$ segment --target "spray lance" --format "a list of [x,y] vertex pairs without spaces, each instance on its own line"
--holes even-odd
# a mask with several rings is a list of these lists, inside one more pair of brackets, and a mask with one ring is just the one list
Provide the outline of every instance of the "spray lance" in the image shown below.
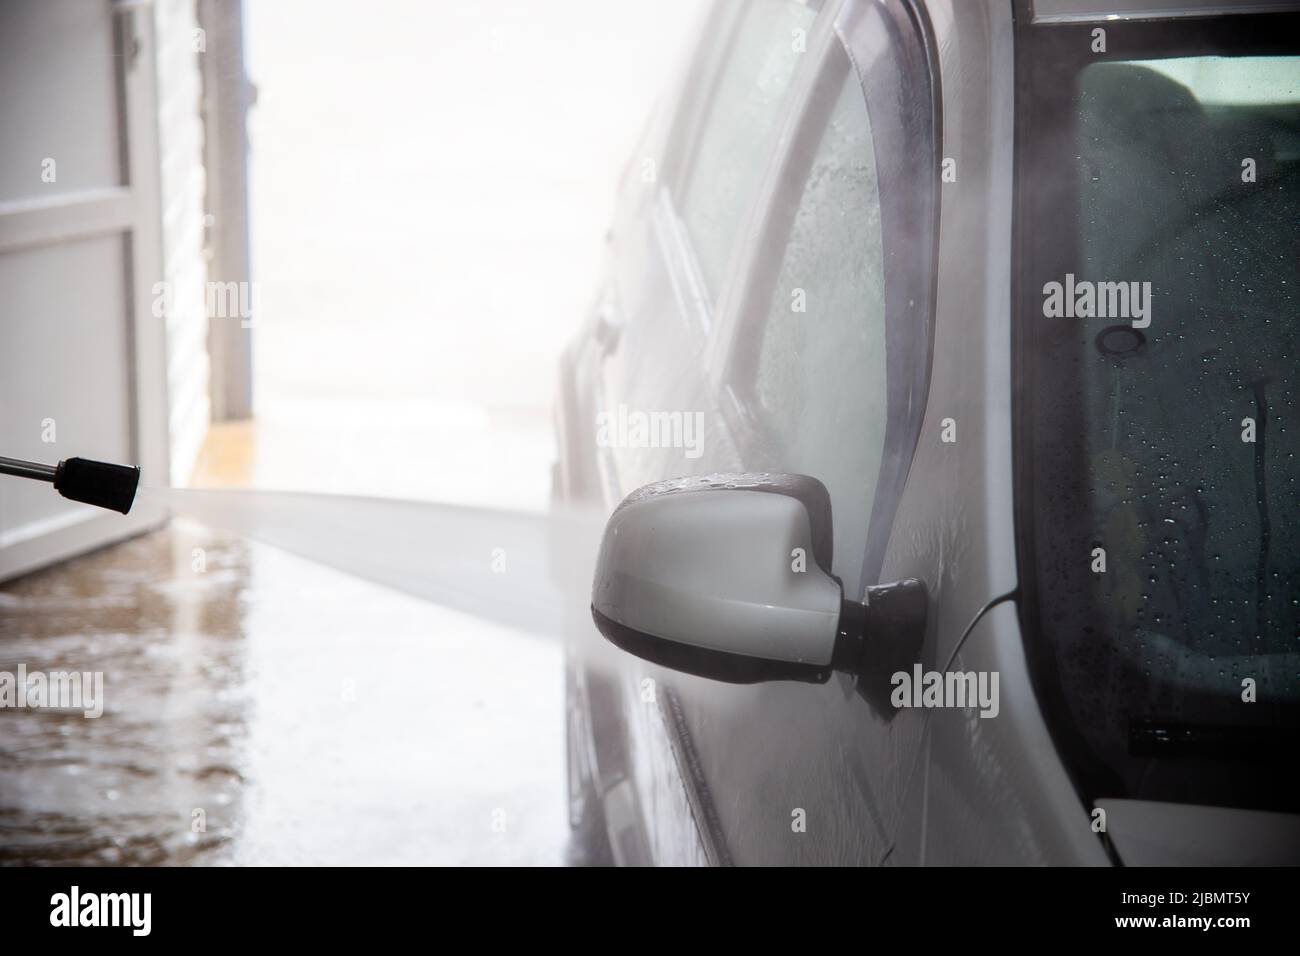
[[136,493],[140,475],[140,467],[114,464],[76,457],[67,459],[54,466],[4,457],[0,457],[0,473],[49,482],[64,498],[127,514],[130,510]]

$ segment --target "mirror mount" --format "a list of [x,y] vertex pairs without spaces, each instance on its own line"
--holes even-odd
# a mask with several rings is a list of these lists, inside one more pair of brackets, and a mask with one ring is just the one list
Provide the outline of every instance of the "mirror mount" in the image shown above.
[[865,602],[843,601],[832,663],[833,670],[854,676],[864,689],[873,686],[882,675],[887,678],[895,672],[908,669],[919,659],[926,631],[928,607],[928,596],[924,583],[916,579],[905,579],[898,582],[866,588]]

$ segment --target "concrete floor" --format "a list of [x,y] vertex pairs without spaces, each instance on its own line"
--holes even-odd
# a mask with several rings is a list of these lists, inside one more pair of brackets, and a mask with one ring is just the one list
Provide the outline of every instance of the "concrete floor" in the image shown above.
[[567,836],[560,769],[563,759],[562,677],[557,647],[365,582],[269,548],[180,524],[0,586],[0,670],[103,670],[106,706],[99,719],[40,710],[0,709],[0,864],[552,864],[564,862]]

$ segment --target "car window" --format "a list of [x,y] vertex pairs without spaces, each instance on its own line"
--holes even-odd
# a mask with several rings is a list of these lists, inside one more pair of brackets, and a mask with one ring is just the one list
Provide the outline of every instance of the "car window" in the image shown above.
[[[1169,769],[1150,773],[1150,756],[1223,757],[1283,745],[1274,738],[1300,714],[1300,601],[1300,527],[1293,518],[1300,467],[1291,433],[1300,410],[1300,274],[1295,255],[1296,222],[1300,212],[1300,57],[1207,55],[1089,62],[1076,74],[1069,111],[1044,106],[1065,120],[1053,149],[1073,163],[1071,191],[1045,198],[1034,219],[1024,327],[1030,338],[1034,549],[1042,627],[1069,713],[1092,751],[1135,798],[1230,804],[1273,799],[1280,792],[1247,768],[1190,782]],[[1267,705],[1244,706],[1243,687]]]
[[699,128],[678,205],[708,291],[715,300],[721,289],[726,269],[764,172],[765,164],[779,130],[782,113],[816,11],[792,0],[724,0],[723,13],[732,13],[736,27]]
[[850,71],[838,94],[802,184],[787,193],[795,208],[761,332],[751,391],[752,409],[768,444],[771,468],[818,477],[830,492],[834,523],[834,572],[852,588],[859,580],[884,444],[887,418],[885,305],[880,197],[867,107],[856,75]]

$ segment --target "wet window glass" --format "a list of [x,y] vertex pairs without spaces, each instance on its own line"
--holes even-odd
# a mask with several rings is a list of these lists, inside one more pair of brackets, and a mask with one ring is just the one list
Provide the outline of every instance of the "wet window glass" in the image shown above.
[[850,72],[829,116],[805,180],[789,193],[797,203],[761,335],[753,390],[755,413],[771,444],[770,461],[773,469],[816,476],[830,491],[834,521],[834,570],[852,591],[859,581],[885,438],[886,416],[886,336],[880,201],[867,105],[856,75]]
[[1060,251],[1037,259],[1028,295],[1042,297],[1031,334],[1036,577],[1041,620],[1073,723],[1114,777],[1117,791],[1139,797],[1231,804],[1267,798],[1269,787],[1248,768],[1220,777],[1194,772],[1202,763],[1277,749],[1295,728],[1300,691],[1300,414],[1300,279],[1295,228],[1300,218],[1300,57],[1201,57],[1092,63],[1077,73],[1072,114],[1059,131],[1065,187],[1039,208],[1038,234]]
[[729,51],[719,72],[689,165],[689,175],[679,205],[706,285],[714,299],[721,290],[729,260],[754,201],[782,120],[783,109],[816,12],[791,0],[728,0],[738,19]]

